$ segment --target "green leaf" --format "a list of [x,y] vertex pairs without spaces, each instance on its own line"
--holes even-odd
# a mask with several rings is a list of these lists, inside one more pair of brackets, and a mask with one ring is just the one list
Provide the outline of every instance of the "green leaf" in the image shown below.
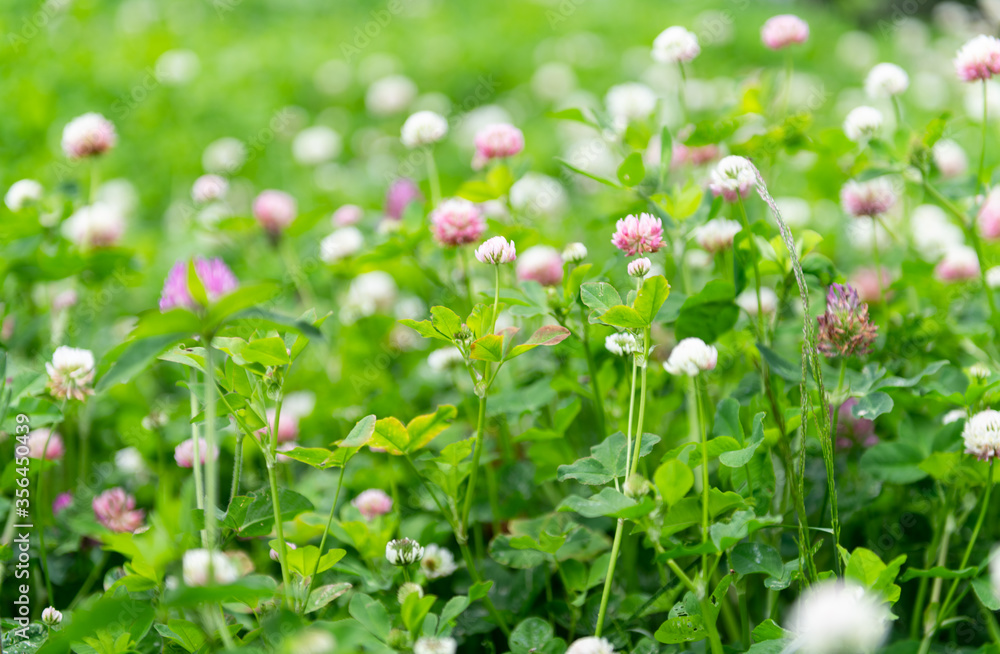
[[991,611],[1000,611],[1000,597],[997,596],[991,580],[988,576],[973,579],[971,585],[978,599],[985,607]]
[[409,435],[403,423],[394,417],[389,417],[378,420],[375,424],[372,441],[376,446],[385,449],[390,453],[398,456],[403,454],[409,444]]
[[503,359],[503,336],[499,334],[488,334],[473,342],[471,348],[470,357],[473,359],[491,362],[501,362]]
[[513,347],[504,360],[510,360],[538,346],[553,346],[560,343],[570,335],[570,331],[566,328],[558,325],[545,325],[534,332],[525,343]]
[[206,317],[206,323],[211,326],[218,326],[231,316],[245,310],[272,300],[278,295],[279,289],[278,285],[273,283],[260,283],[247,286],[242,286],[220,298],[211,306]]
[[162,624],[156,624],[155,627],[158,633],[164,637],[175,642],[189,652],[194,652],[201,648],[207,641],[200,627],[194,623],[186,620],[176,619],[169,619],[166,625]]
[[878,443],[864,452],[860,460],[860,469],[876,479],[896,484],[909,484],[924,478],[929,474],[919,467],[924,459],[924,453],[915,445],[905,442],[896,441]]
[[470,602],[476,601],[485,598],[488,594],[493,585],[493,580],[486,580],[488,581],[476,582],[470,587],[468,595]]
[[905,582],[917,578],[967,579],[975,577],[978,573],[978,567],[969,567],[958,570],[952,570],[942,566],[936,566],[929,569],[922,569],[908,568],[899,581]]
[[[238,529],[240,535],[244,537],[262,536],[270,533],[274,523],[274,514],[269,490],[264,489],[247,494],[250,502],[243,507],[245,514]],[[289,521],[304,512],[313,510],[314,506],[309,500],[297,492],[287,489],[280,489],[278,494],[282,521]],[[230,507],[231,511],[236,507]]]
[[404,624],[411,634],[416,635],[420,634],[423,623],[428,613],[434,604],[436,597],[432,595],[427,595],[422,597],[417,593],[410,593],[405,599],[401,608],[400,613]]
[[449,405],[443,405],[438,407],[435,413],[423,415],[414,418],[407,424],[406,429],[409,439],[405,452],[412,452],[425,446],[438,435],[447,428],[457,415],[456,407]]
[[759,643],[767,641],[778,641],[788,638],[788,633],[769,618],[757,625],[752,632],[752,636],[755,643]]
[[348,607],[350,615],[371,633],[384,642],[388,637],[391,627],[391,621],[385,608],[378,600],[364,593],[356,593],[351,599]]
[[290,361],[289,356],[284,340],[278,336],[255,339],[249,342],[240,355],[247,361],[270,367],[287,365]]
[[422,337],[437,339],[445,342],[452,343],[452,339],[444,335],[437,330],[429,320],[419,321],[411,319],[399,319],[400,323],[413,329],[419,333]]
[[346,438],[339,443],[339,446],[348,448],[361,447],[367,444],[374,432],[376,421],[375,415],[368,415],[356,423]]
[[733,570],[742,575],[762,573],[777,578],[781,578],[783,574],[783,563],[780,553],[773,546],[760,543],[739,543],[733,549],[731,555],[731,563]]
[[600,316],[600,321],[608,325],[620,327],[628,329],[641,329],[646,327],[649,323],[634,309],[624,305],[617,305],[609,309]]
[[[597,445],[591,448],[591,456],[580,459],[572,464],[558,467],[558,480],[574,479],[586,485],[603,485],[618,477],[625,477],[628,441],[623,432],[616,432]],[[659,437],[653,434],[645,433],[643,437],[639,455],[640,458],[646,456],[659,441]]]
[[430,312],[432,317],[431,322],[434,328],[440,333],[446,337],[453,339],[458,335],[462,327],[462,321],[460,317],[447,307],[440,306],[436,306],[431,308]]
[[865,548],[858,547],[853,551],[850,558],[845,572],[845,576],[855,580],[867,588],[873,587],[879,576],[886,567],[885,563],[873,552]]
[[316,611],[324,607],[345,593],[352,588],[352,584],[344,582],[321,586],[316,588],[310,592],[308,600],[306,604],[304,612],[309,613]]
[[451,598],[442,609],[440,615],[438,631],[439,634],[453,621],[467,609],[470,603],[469,597],[459,595]]
[[536,652],[554,637],[554,630],[548,622],[538,617],[531,617],[522,621],[514,628],[509,640],[509,646],[512,654],[530,654]]
[[681,500],[694,485],[694,476],[689,466],[676,459],[670,459],[661,464],[654,473],[654,481],[666,505],[671,506]]
[[622,304],[622,300],[616,289],[610,284],[603,282],[589,282],[581,285],[581,301],[589,308],[601,314],[607,312],[611,307]]
[[627,156],[617,170],[617,176],[620,182],[625,186],[630,188],[639,185],[645,177],[645,169],[642,154],[638,152],[634,152]]
[[142,339],[126,344],[123,351],[119,354],[107,373],[103,375],[97,384],[96,391],[100,393],[114,385],[128,382],[132,377],[146,369],[155,358],[176,343],[191,335],[187,333],[169,333]]
[[239,312],[230,318],[228,322],[239,323],[258,330],[273,329],[282,333],[287,333],[291,331],[297,332],[309,338],[322,340],[323,336],[319,329],[311,323],[296,319],[256,307]]
[[670,292],[670,285],[662,274],[645,280],[636,297],[633,307],[647,324],[653,324],[660,309],[669,296]]
[[638,502],[611,488],[604,488],[596,495],[586,498],[575,495],[566,496],[560,504],[557,510],[562,511],[574,511],[585,517],[594,518],[603,516],[607,517],[633,519],[647,515],[655,508],[654,502],[648,497],[643,498]]
[[655,633],[654,638],[661,643],[672,644],[697,641],[705,638],[707,633],[700,615],[683,615],[670,618],[661,624]]
[[675,326],[675,333],[678,340],[696,336],[707,343],[713,342],[735,325],[739,315],[739,309],[735,302],[735,290],[733,284],[718,280],[712,280],[698,293],[687,298],[681,308]]
[[894,405],[892,398],[884,392],[873,392],[859,399],[857,403],[852,409],[852,414],[854,417],[872,420],[891,411]]
[[764,433],[762,423],[765,413],[761,412],[754,416],[753,425],[750,441],[741,450],[723,452],[719,455],[719,459],[722,464],[729,467],[738,468],[744,466],[750,461],[757,449],[764,442]]
[[787,381],[797,383],[801,382],[801,366],[795,365],[788,361],[766,346],[757,342],[756,346],[761,355],[762,359],[767,363],[770,372],[778,376]]

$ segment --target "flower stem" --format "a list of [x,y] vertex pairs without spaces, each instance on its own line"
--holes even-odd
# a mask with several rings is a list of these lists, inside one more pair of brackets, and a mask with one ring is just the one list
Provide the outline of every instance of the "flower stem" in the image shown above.
[[432,206],[437,207],[441,201],[441,195],[439,174],[437,168],[432,148],[427,146],[426,150],[427,160],[428,175],[431,193]]
[[[467,543],[459,541],[460,549],[473,582],[477,584],[482,583],[482,579],[476,567]],[[487,594],[483,599],[484,604],[492,617],[506,637],[510,638],[511,632],[503,617],[496,608],[489,596]]]
[[204,391],[205,410],[206,464],[206,486],[205,517],[206,536],[210,551],[216,547],[218,490],[216,431],[215,432],[216,412],[216,388],[214,378],[213,348],[211,336],[207,336],[205,340],[206,346],[206,363],[205,367],[206,375]]
[[636,472],[640,457],[643,434],[646,394],[648,361],[650,342],[650,327],[644,329],[643,342],[643,364],[641,369],[640,382],[640,392],[638,421],[636,431],[636,442],[631,461],[631,465],[627,472],[626,479]]
[[310,578],[309,584],[305,596],[304,609],[310,595],[314,586],[319,565],[324,553],[327,538],[331,528],[343,483],[346,469],[347,459],[341,467],[338,479],[338,483],[326,526],[320,541],[319,550],[319,557],[316,562]]
[[287,549],[284,537],[277,480],[276,462],[277,452],[277,434],[280,423],[282,400],[278,399],[274,421],[270,429],[270,437],[269,446],[265,459],[270,488],[276,535],[279,542],[278,554],[285,594],[285,601],[288,608],[292,609],[291,587],[287,561]]
[[[197,370],[192,367],[189,378],[190,404],[192,422],[191,429],[193,448],[193,454],[192,467],[194,476],[196,499],[196,508],[204,511],[204,488],[202,474],[199,429],[194,419],[199,413],[198,399],[194,388],[197,381]],[[207,546],[206,535],[202,532],[201,537],[203,546]]]
[[617,557],[620,549],[624,525],[624,519],[618,519],[604,586],[601,601],[599,612],[595,629],[595,637],[600,637],[602,633],[608,605],[613,577],[616,565]]
[[[709,508],[710,492],[708,465],[707,432],[703,417],[703,403],[700,380],[700,376],[693,376],[692,381],[696,402],[695,419],[697,423],[702,455],[702,544],[707,543],[709,538],[709,527],[710,513]],[[707,554],[702,554],[702,574],[706,584],[708,577],[708,559]]]
[[469,525],[469,516],[474,498],[483,446],[486,417],[486,397],[485,392],[479,399],[479,408],[477,424],[476,441],[474,446],[472,466],[464,500],[460,525],[460,530],[457,535],[460,544],[467,542],[467,532]]
[[243,442],[246,434],[241,430],[237,430],[235,449],[231,490],[229,503],[231,505],[234,499],[238,494],[241,480],[243,457]]

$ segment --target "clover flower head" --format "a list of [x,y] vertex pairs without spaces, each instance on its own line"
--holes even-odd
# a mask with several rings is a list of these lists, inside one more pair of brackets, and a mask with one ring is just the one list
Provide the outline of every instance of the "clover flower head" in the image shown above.
[[629,256],[638,255],[657,252],[663,245],[663,232],[661,220],[647,213],[642,213],[638,215],[629,215],[617,221],[615,232],[612,239],[612,244]]
[[482,263],[497,265],[501,264],[510,263],[517,259],[516,249],[513,241],[507,241],[503,236],[495,236],[482,243],[475,251],[476,259]]
[[689,337],[680,341],[671,352],[667,360],[663,365],[665,370],[672,375],[679,375],[696,376],[700,373],[713,370],[717,366],[718,353],[716,348],[705,343],[702,339],[695,337]]
[[700,54],[700,46],[696,35],[682,26],[671,26],[663,31],[653,40],[652,57],[656,62],[672,64],[691,61]]
[[402,538],[389,541],[386,546],[385,556],[390,564],[398,566],[406,566],[420,561],[424,555],[424,549],[417,541],[407,538]]
[[826,312],[818,317],[819,329],[818,350],[828,357],[862,355],[868,353],[877,335],[877,326],[870,321],[867,304],[861,301],[856,290],[848,284],[832,284],[828,291]]
[[735,202],[739,199],[747,197],[751,188],[756,182],[756,176],[749,160],[741,156],[730,155],[720,160],[710,175],[709,188],[715,196],[722,196],[727,202]]
[[983,461],[987,461],[1000,456],[1000,411],[988,409],[974,415],[966,421],[962,434],[965,447],[965,452],[974,456]]
[[67,346],[59,346],[53,354],[52,361],[46,363],[46,370],[49,376],[48,388],[53,397],[60,399],[71,399],[82,401],[88,396],[93,394],[92,384],[95,373],[95,362],[93,353],[89,350]]

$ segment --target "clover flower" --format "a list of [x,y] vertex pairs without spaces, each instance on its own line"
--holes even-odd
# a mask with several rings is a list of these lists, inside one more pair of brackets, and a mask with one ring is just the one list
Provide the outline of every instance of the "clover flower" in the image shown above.
[[631,122],[645,119],[651,115],[656,107],[657,99],[655,92],[644,84],[633,82],[628,82],[611,87],[606,94],[605,102],[614,126],[619,129],[623,129]]
[[508,242],[503,236],[496,236],[487,240],[478,247],[475,251],[475,258],[482,263],[497,265],[514,262],[517,258],[515,245],[513,241]]
[[663,246],[663,232],[661,220],[647,213],[642,213],[638,215],[629,215],[617,221],[616,230],[612,238],[612,244],[629,256],[638,254],[655,253]]
[[873,267],[866,267],[858,269],[854,272],[850,279],[850,285],[856,289],[861,300],[868,303],[877,302],[881,300],[880,296],[891,283],[892,280],[889,271],[883,267],[879,272]]
[[843,209],[853,217],[875,217],[885,214],[894,207],[897,201],[897,193],[891,181],[884,176],[865,181],[848,180],[842,188],[840,195]]
[[435,544],[429,544],[425,549],[423,557],[420,563],[421,570],[428,579],[434,579],[449,576],[457,570],[457,566],[455,562],[454,556],[451,551]]
[[859,106],[849,112],[843,123],[843,130],[848,139],[854,142],[867,141],[877,136],[883,125],[884,121],[883,115],[879,110],[869,106]]
[[837,425],[836,444],[839,449],[846,450],[855,446],[870,447],[878,443],[879,439],[875,434],[873,421],[868,419],[855,417],[853,413],[853,407],[857,405],[859,400],[852,397],[843,402],[837,409],[838,420]]
[[513,125],[505,123],[499,123],[486,126],[477,133],[474,140],[475,152],[472,164],[473,169],[479,170],[491,161],[513,156],[521,152],[524,148],[525,143],[522,131]]
[[715,218],[695,228],[692,233],[698,245],[708,252],[714,254],[731,248],[736,234],[741,231],[742,227],[739,222],[723,218]]
[[819,331],[818,350],[828,357],[862,355],[868,353],[877,335],[877,326],[871,323],[868,313],[868,306],[861,301],[856,290],[849,285],[833,284],[828,290],[826,312],[818,317]]
[[934,273],[936,278],[945,282],[954,282],[971,280],[979,277],[981,269],[977,254],[973,248],[963,245],[957,245],[949,248],[940,262],[935,266]]
[[387,514],[392,510],[393,504],[393,499],[380,489],[372,488],[364,491],[357,496],[351,503],[362,515],[367,520],[371,520],[379,516]]
[[761,30],[761,39],[765,46],[773,50],[778,50],[791,45],[805,42],[809,36],[809,27],[807,23],[797,16],[789,14],[775,16],[767,20]]
[[303,129],[295,137],[292,143],[292,150],[293,156],[298,163],[308,166],[313,166],[325,163],[335,158],[340,154],[342,147],[342,138],[336,131],[329,127],[322,125],[318,125]]
[[568,263],[575,264],[582,262],[587,257],[588,251],[585,245],[579,242],[574,242],[566,245],[561,255],[563,260]]
[[453,247],[477,241],[486,229],[486,223],[480,210],[474,203],[462,198],[452,198],[444,201],[433,210],[429,217],[432,232],[438,242],[443,245]]
[[968,169],[968,159],[964,150],[959,144],[950,139],[941,139],[933,145],[931,152],[934,164],[943,177],[948,179],[958,177],[966,173]]
[[358,224],[364,216],[364,211],[360,206],[352,204],[346,204],[335,210],[331,217],[331,221],[334,227],[338,228]]
[[398,178],[391,183],[387,191],[384,210],[387,217],[394,220],[400,220],[407,206],[411,203],[417,201],[422,201],[423,197],[418,187],[414,181],[408,178]]
[[750,189],[756,182],[756,177],[751,164],[745,157],[731,155],[720,160],[710,175],[709,188],[715,196],[722,196],[727,202],[735,202],[740,198],[744,198],[748,196]]
[[446,637],[434,637],[426,636],[418,639],[413,647],[413,654],[455,654],[457,647],[457,643],[454,638]]
[[[272,561],[276,562],[280,562],[280,555],[278,551],[273,548],[269,548],[269,557]],[[296,550],[298,545],[286,541],[285,545],[288,550]]]
[[611,353],[618,356],[627,356],[639,352],[639,346],[634,336],[631,333],[625,332],[608,335],[605,340],[605,348]]
[[[239,283],[227,265],[219,258],[208,260],[197,256],[194,261],[195,273],[205,289],[208,300],[212,302],[237,288]],[[193,310],[200,306],[191,295],[188,286],[188,261],[182,260],[176,263],[169,272],[164,284],[159,303],[160,310],[165,311],[178,307]]]
[[406,566],[420,561],[424,555],[424,549],[418,542],[408,538],[402,538],[389,541],[386,546],[385,554],[386,558],[390,564],[398,566]]
[[641,257],[634,260],[628,264],[627,269],[629,276],[636,278],[643,278],[651,271],[651,261],[645,257]]
[[62,137],[62,148],[67,157],[75,160],[99,155],[111,149],[117,141],[117,137],[114,125],[99,113],[90,112],[82,115],[72,120],[65,126]]
[[562,280],[564,275],[562,258],[557,250],[551,247],[543,245],[536,245],[525,250],[517,260],[516,269],[517,278],[522,281],[535,281],[544,286],[553,286],[559,284]]
[[227,193],[229,186],[228,181],[222,176],[215,174],[205,174],[196,179],[192,187],[191,194],[192,199],[195,203],[204,204],[222,199]]
[[671,352],[667,361],[663,363],[664,370],[673,375],[697,376],[699,373],[713,370],[717,364],[718,353],[715,347],[707,345],[702,339],[695,337],[689,337],[680,341]]
[[401,128],[401,142],[409,149],[430,145],[442,140],[448,134],[448,123],[446,118],[432,111],[425,110],[417,112],[408,117]]
[[91,350],[66,346],[59,346],[53,354],[52,361],[46,363],[46,370],[49,376],[49,381],[47,387],[53,396],[58,399],[73,399],[82,401],[88,396],[93,394],[92,384],[95,372],[95,361]]
[[901,94],[906,91],[909,85],[909,77],[905,70],[893,63],[879,63],[871,69],[865,81],[865,89],[868,96],[872,98],[892,97]]
[[4,204],[13,212],[18,212],[26,207],[36,203],[42,199],[44,192],[42,185],[37,181],[30,179],[22,179],[11,185],[4,197]]
[[357,254],[364,247],[364,238],[360,230],[352,226],[346,226],[335,230],[320,242],[320,257],[325,263],[332,264]]
[[977,413],[967,420],[963,429],[962,436],[965,447],[965,452],[974,456],[983,461],[988,461],[993,458],[1000,457],[1000,411],[988,409]]
[[197,587],[206,586],[211,583],[223,585],[233,583],[239,576],[239,571],[233,562],[222,552],[205,549],[190,549],[183,554],[182,565],[184,583],[190,587]]
[[237,172],[246,161],[248,155],[246,146],[238,139],[231,137],[223,137],[209,144],[202,153],[202,164],[206,172],[220,174],[231,174]]
[[261,192],[254,200],[252,210],[254,217],[263,228],[271,235],[278,235],[294,221],[297,215],[297,201],[289,194],[279,190],[269,189]]
[[891,615],[886,605],[881,599],[854,582],[837,580],[821,582],[806,589],[793,607],[789,624],[794,640],[789,649],[811,654],[869,654],[877,649],[884,640],[889,630]]
[[[189,438],[177,445],[174,451],[174,458],[177,465],[182,468],[193,468],[194,464],[194,438]],[[199,460],[201,464],[205,464],[208,446],[204,440],[200,440],[198,444],[199,446]],[[218,459],[219,451],[219,447],[215,445],[214,458]]]
[[57,460],[62,458],[65,452],[64,444],[60,435],[47,428],[40,428],[30,432],[27,439],[28,457],[34,459]]
[[398,603],[401,605],[405,603],[406,598],[412,594],[416,594],[418,598],[422,598],[424,595],[423,588],[418,584],[414,582],[406,582],[401,585],[398,590],[396,595]]
[[63,614],[50,605],[42,611],[41,618],[42,623],[49,627],[58,625],[62,622]]
[[656,62],[671,64],[691,61],[700,54],[700,46],[696,35],[682,26],[671,26],[663,31],[653,40],[652,57]]
[[113,532],[126,533],[133,533],[141,527],[144,519],[144,511],[135,509],[135,498],[127,493],[124,489],[117,487],[105,491],[93,499],[92,506],[96,518],[98,522]]
[[613,646],[607,639],[600,637],[590,636],[578,639],[572,643],[566,651],[566,654],[615,654]]
[[74,212],[61,226],[62,233],[77,246],[83,249],[90,249],[114,246],[121,240],[126,228],[126,218],[119,208],[111,204],[99,201],[93,204],[81,207]]
[[534,172],[528,172],[514,183],[511,187],[508,194],[511,207],[517,212],[536,218],[544,218],[558,216],[566,211],[569,201],[564,187],[555,179],[546,175]]
[[981,34],[968,41],[957,51],[954,63],[956,73],[961,81],[970,82],[989,79],[1000,72],[1000,39],[990,35]]
[[977,218],[977,224],[979,232],[985,239],[994,240],[1000,238],[1000,187],[994,187],[987,195],[981,206]]

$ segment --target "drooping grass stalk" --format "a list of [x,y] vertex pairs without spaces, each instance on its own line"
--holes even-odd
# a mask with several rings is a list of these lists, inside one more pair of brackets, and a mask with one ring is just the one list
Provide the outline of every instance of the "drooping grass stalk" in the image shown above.
[[[798,495],[797,518],[799,526],[800,553],[805,560],[805,569],[812,579],[816,579],[816,567],[808,537],[808,526],[804,503],[805,446],[812,403],[808,387],[808,375],[810,367],[818,390],[817,396],[823,405],[818,412],[817,426],[820,442],[831,441],[829,408],[826,398],[819,358],[815,328],[810,315],[808,288],[791,231],[782,218],[779,210],[764,181],[759,169],[751,162],[757,181],[756,187],[759,195],[769,207],[776,222],[783,242],[790,256],[803,310],[803,341],[801,351],[800,414],[800,429],[801,439],[798,478],[799,490]],[[837,500],[830,465],[833,461],[827,461],[828,467],[827,472],[834,489],[831,499],[832,514],[837,515]],[[839,573],[841,565],[836,546],[839,542],[839,523],[835,523],[835,557],[836,567]]]
[[440,180],[432,148],[432,146],[428,146],[425,150],[427,159],[427,165],[429,182],[431,193],[432,206],[436,207],[440,204],[441,200]]

